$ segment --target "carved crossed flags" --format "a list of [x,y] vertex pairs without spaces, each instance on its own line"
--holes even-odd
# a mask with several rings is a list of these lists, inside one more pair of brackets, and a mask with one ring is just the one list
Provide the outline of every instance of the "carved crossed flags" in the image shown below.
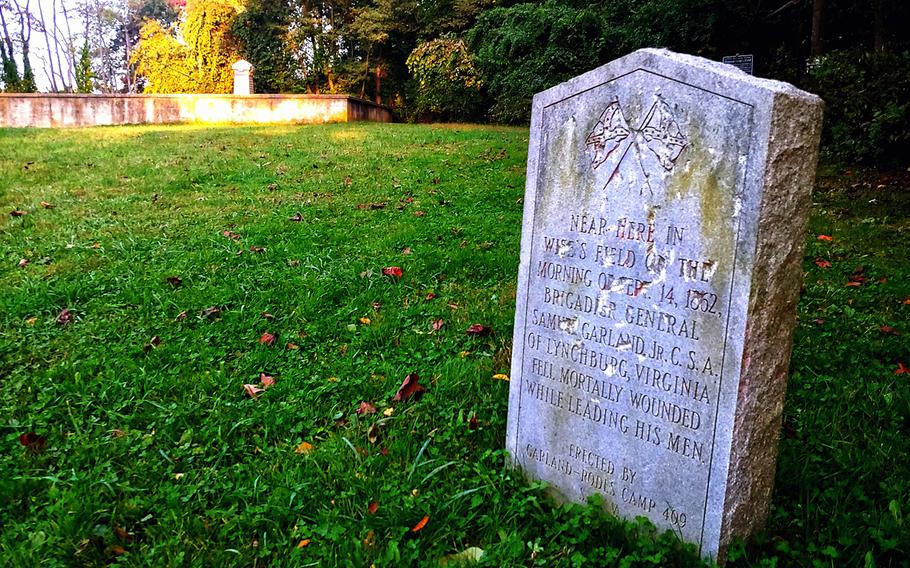
[[655,101],[638,129],[630,128],[617,98],[609,103],[586,140],[586,147],[593,149],[592,167],[596,169],[607,161],[616,153],[620,156],[608,180],[613,180],[628,154],[633,150],[650,188],[650,177],[643,161],[643,152],[647,150],[655,156],[660,165],[668,172],[673,170],[675,163],[684,149],[688,146],[688,139],[679,126],[668,104],[660,98]]

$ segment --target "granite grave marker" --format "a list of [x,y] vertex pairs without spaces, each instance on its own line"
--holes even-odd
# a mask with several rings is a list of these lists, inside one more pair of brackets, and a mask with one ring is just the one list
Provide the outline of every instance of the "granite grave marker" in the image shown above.
[[747,537],[764,525],[771,495],[797,297],[802,277],[801,262],[822,114],[820,99],[784,83],[754,78],[727,64],[650,48],[639,51],[536,95],[533,102],[510,392],[507,445],[514,462],[532,478],[545,480],[561,498],[581,502],[598,492],[613,513],[628,518],[641,516],[699,546],[703,556],[721,559],[732,536]]

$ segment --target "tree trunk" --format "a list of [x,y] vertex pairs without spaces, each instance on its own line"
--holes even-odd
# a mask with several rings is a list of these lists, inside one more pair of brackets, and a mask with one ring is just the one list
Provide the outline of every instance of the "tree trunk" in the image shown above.
[[826,0],[813,0],[811,38],[811,43],[810,47],[812,56],[815,57],[824,54],[824,19]]
[[53,92],[59,92],[56,77],[58,74],[55,68],[54,55],[54,51],[51,46],[50,34],[46,19],[43,10],[42,2],[38,2],[39,17],[43,31],[48,56],[47,61],[48,69],[46,69],[46,74],[49,80],[51,88]]
[[[0,38],[3,44],[5,44],[8,51],[8,56],[11,60],[14,57],[13,44],[9,34],[7,26],[3,12],[2,7],[0,7],[0,24],[2,24],[3,38]],[[7,50],[2,53],[6,54]]]
[[382,69],[381,65],[377,65],[375,75],[375,100],[376,104],[382,104],[381,89],[381,83]]
[[[57,62],[57,66],[60,76],[61,86],[63,90],[67,92],[72,91],[70,81],[73,77],[72,60],[69,48],[69,40],[68,36],[63,36],[66,40],[65,45],[61,45],[60,35],[64,35],[57,22],[57,1],[53,0],[51,10],[51,14],[53,30],[53,37]],[[63,50],[63,55],[60,54]]]
[[62,0],[61,4],[65,25],[66,23],[67,52],[69,64],[70,77],[69,78],[74,90],[76,90],[75,65],[76,65],[75,57],[76,49],[74,39],[71,28],[69,14],[66,6],[66,2]]
[[131,52],[131,42],[129,32],[129,21],[130,19],[129,6],[127,6],[127,10],[123,25],[125,45],[126,67],[126,81],[127,93],[134,93],[134,82],[132,77]]
[[872,0],[873,18],[873,49],[877,52],[881,52],[887,50],[887,24],[885,16],[884,0]]
[[30,40],[32,32],[31,19],[31,14],[29,10],[30,0],[26,0],[24,9],[17,2],[13,2],[19,12],[20,28],[20,42],[22,45],[22,52],[23,70],[20,83],[21,92],[36,92],[36,87],[33,70],[31,66],[29,54],[30,50]]

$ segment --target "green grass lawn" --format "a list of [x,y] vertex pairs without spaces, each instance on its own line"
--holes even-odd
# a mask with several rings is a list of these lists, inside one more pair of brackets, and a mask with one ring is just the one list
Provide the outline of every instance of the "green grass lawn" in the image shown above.
[[[590,507],[554,507],[539,484],[529,484],[504,465],[508,382],[493,377],[509,370],[528,131],[489,127],[356,124],[302,127],[127,127],[57,131],[0,130],[0,565],[19,566],[235,566],[435,565],[450,555],[482,548],[486,566],[697,566],[693,551],[642,523],[621,523]],[[894,374],[910,362],[910,178],[863,174],[822,176],[816,193],[771,521],[757,541],[734,548],[734,566],[908,566],[910,542],[910,374]],[[427,389],[420,399],[392,400],[409,372]],[[272,376],[275,385],[251,397],[244,385],[262,386]],[[490,327],[488,336],[465,333],[472,323]],[[401,267],[401,277],[382,274],[385,267]]]

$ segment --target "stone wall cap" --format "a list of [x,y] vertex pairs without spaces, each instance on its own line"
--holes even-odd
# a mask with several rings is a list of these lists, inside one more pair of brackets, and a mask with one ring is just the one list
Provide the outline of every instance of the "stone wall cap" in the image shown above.
[[231,68],[235,71],[243,72],[252,71],[254,66],[246,60],[239,60],[233,64]]

